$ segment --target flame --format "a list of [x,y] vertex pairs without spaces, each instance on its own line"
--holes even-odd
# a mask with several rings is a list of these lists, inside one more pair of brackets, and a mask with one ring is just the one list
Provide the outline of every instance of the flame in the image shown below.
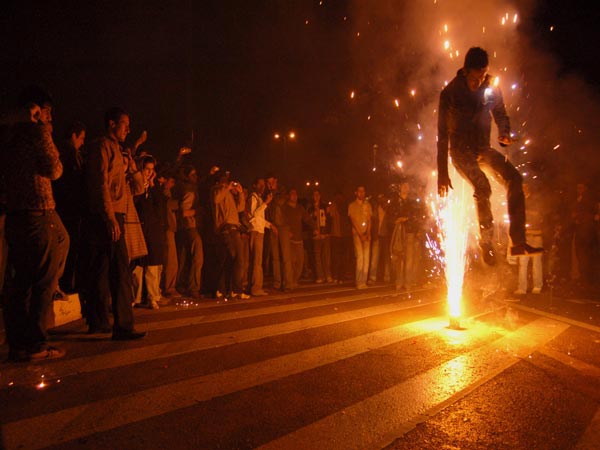
[[466,255],[469,228],[471,223],[469,211],[473,209],[472,192],[470,192],[466,182],[453,170],[452,180],[454,180],[455,189],[451,189],[446,198],[440,200],[437,205],[432,203],[433,212],[437,220],[440,231],[439,238],[443,256],[437,257],[443,265],[447,287],[448,313],[451,319],[458,319],[461,315],[461,301],[465,270],[467,262]]

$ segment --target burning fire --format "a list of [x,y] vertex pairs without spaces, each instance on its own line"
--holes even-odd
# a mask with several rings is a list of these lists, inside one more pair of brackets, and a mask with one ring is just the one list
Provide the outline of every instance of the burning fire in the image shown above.
[[466,255],[469,229],[472,223],[470,212],[473,208],[472,192],[466,182],[452,169],[453,174],[451,178],[454,182],[455,188],[450,190],[447,197],[439,200],[437,205],[433,201],[431,206],[438,223],[439,231],[438,237],[440,242],[442,251],[439,258],[443,266],[447,288],[448,304],[448,309],[451,325],[457,323],[462,313],[461,307],[462,291],[465,271],[467,262]]

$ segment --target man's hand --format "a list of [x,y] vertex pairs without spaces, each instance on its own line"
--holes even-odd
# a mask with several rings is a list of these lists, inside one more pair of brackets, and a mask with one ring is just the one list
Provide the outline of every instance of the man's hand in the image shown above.
[[449,189],[453,189],[453,187],[450,178],[447,176],[438,176],[438,193],[440,197],[445,197],[448,195]]
[[136,154],[138,149],[142,144],[146,142],[147,138],[147,132],[148,131],[144,130],[135,142],[133,148],[133,153]]
[[243,191],[242,185],[238,182],[232,181],[229,185],[230,190],[235,191],[239,192],[237,193],[242,193]]
[[499,144],[504,147],[509,145],[512,144],[513,141],[511,137],[509,136],[499,136],[498,139]]
[[273,195],[270,191],[265,198],[265,203],[268,205],[272,201],[273,197]]
[[114,219],[109,219],[107,226],[110,234],[112,242],[116,242],[120,239],[121,233],[120,227],[118,222],[116,218],[112,218]]

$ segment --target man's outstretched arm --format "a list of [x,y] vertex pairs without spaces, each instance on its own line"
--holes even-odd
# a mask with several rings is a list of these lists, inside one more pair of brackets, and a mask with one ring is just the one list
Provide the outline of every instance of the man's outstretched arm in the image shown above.
[[440,96],[438,111],[438,125],[437,148],[437,160],[438,182],[438,192],[441,197],[446,196],[449,188],[453,188],[448,173],[448,139],[447,116],[449,108],[449,102],[446,90],[443,90]]

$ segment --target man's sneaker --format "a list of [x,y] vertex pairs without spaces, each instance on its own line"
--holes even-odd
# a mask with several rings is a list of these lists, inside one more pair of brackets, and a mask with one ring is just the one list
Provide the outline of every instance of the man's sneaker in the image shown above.
[[153,301],[150,304],[150,309],[157,310],[160,308],[160,307],[158,303],[159,302]]
[[232,296],[233,298],[238,299],[244,300],[252,298],[251,297],[251,296],[247,294],[242,292],[242,293],[235,294],[235,292]]
[[147,333],[145,332],[137,332],[132,330],[132,331],[119,332],[115,333],[113,331],[112,340],[115,341],[122,341],[135,340],[140,339],[145,337]]
[[537,247],[533,247],[526,243],[517,245],[511,247],[511,256],[522,256],[539,254],[543,253],[543,248]]
[[251,292],[251,296],[259,297],[260,296],[266,296],[269,294],[266,291],[262,290],[258,291],[253,291]]
[[542,289],[543,288],[536,287],[532,289],[532,294],[540,294]]
[[494,248],[492,244],[490,243],[480,243],[480,247],[482,251],[482,254],[484,262],[488,265],[493,266],[496,264],[496,253]]
[[514,291],[514,295],[524,295],[527,293],[524,290],[518,289]]
[[170,291],[164,292],[163,291],[162,296],[169,299],[180,298],[185,296],[178,291],[176,290],[172,290]]
[[161,297],[159,301],[157,302],[159,306],[168,306],[172,303],[171,302],[170,298],[165,297]]
[[52,359],[56,359],[64,357],[66,353],[64,350],[53,346],[49,346],[39,351],[31,353],[29,353],[29,357],[30,361],[43,361]]

